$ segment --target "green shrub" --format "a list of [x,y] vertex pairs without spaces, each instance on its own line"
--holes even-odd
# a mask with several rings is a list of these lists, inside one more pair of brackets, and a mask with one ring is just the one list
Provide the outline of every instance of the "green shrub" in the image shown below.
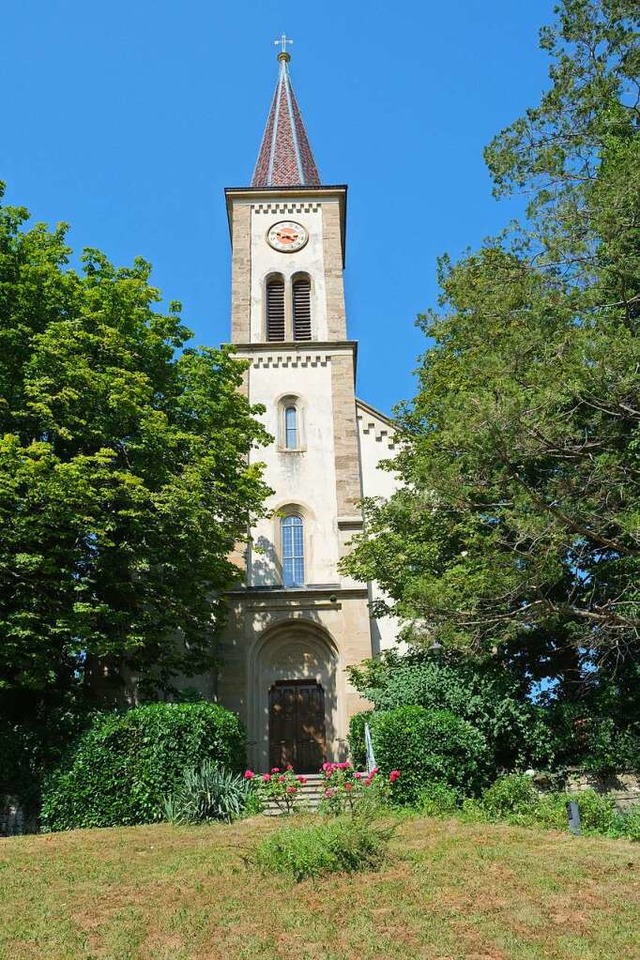
[[500,769],[512,769],[517,766],[546,765],[549,761],[549,733],[544,718],[545,712],[532,705],[520,683],[500,666],[492,662],[481,663],[462,653],[448,650],[437,657],[425,650],[412,650],[402,655],[394,651],[386,651],[379,657],[349,670],[350,678],[357,690],[375,705],[375,711],[387,711],[408,705],[421,706],[428,710],[447,710],[470,723],[483,734],[489,747],[494,774]]
[[372,711],[365,711],[356,714],[351,717],[349,724],[348,740],[351,759],[353,766],[357,769],[365,769],[366,763],[365,724],[371,723]]
[[417,799],[416,806],[420,813],[426,816],[437,817],[444,817],[451,816],[457,812],[459,807],[459,795],[444,783],[439,781],[435,781],[425,785],[420,789]]
[[566,823],[566,801],[573,800],[578,802],[582,827],[587,832],[593,831],[599,833],[616,833],[618,829],[619,814],[616,809],[615,802],[611,797],[600,794],[593,790],[585,790],[578,793],[564,796],[565,804],[565,825]]
[[488,746],[482,734],[467,722],[458,718],[448,711],[430,711],[418,706],[407,706],[371,715],[371,731],[376,761],[386,776],[396,767],[402,774],[394,788],[394,800],[400,804],[416,804],[422,789],[434,781],[442,782],[462,794],[476,792],[486,780],[491,764]]
[[640,804],[637,804],[627,812],[620,816],[620,824],[621,834],[626,837],[635,842],[640,842]]
[[571,800],[578,802],[582,829],[587,833],[596,833],[610,835],[622,835],[623,829],[613,799],[588,789],[575,794],[560,792],[539,793],[528,776],[521,774],[511,774],[499,778],[496,782],[484,791],[479,801],[464,801],[463,812],[465,819],[484,821],[504,821],[515,825],[536,826],[564,830],[568,828],[567,803]]
[[187,768],[184,772],[183,782],[177,790],[165,799],[163,806],[166,820],[177,823],[194,823],[218,820],[229,822],[239,818],[250,804],[251,786],[248,780],[237,774],[230,773],[217,764],[209,760],[204,760],[199,767]]
[[54,830],[146,823],[162,819],[164,814],[164,799],[182,786],[185,770],[199,765],[208,759],[239,773],[243,769],[245,756],[245,733],[236,715],[216,704],[202,702],[178,704],[157,703],[135,708],[125,713],[98,716],[60,765],[46,780],[43,792],[42,818],[45,829]]
[[481,805],[488,819],[506,820],[512,823],[531,824],[536,822],[536,815],[540,802],[540,795],[529,776],[515,773],[500,777],[482,793]]
[[392,829],[372,822],[368,818],[352,817],[339,817],[334,820],[314,826],[284,827],[262,841],[257,848],[256,863],[261,869],[289,874],[298,882],[310,877],[314,877],[334,872],[353,872],[379,869],[386,856]]

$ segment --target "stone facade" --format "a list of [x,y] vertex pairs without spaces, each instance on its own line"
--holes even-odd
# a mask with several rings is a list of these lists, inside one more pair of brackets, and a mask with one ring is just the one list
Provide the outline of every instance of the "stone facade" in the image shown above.
[[[343,268],[346,187],[228,189],[227,198],[232,244],[232,338],[239,355],[250,362],[245,386],[252,403],[264,405],[263,423],[275,442],[251,455],[265,463],[265,479],[275,492],[268,505],[271,513],[257,524],[243,561],[243,585],[230,595],[230,615],[222,649],[223,663],[216,685],[220,701],[241,714],[249,732],[251,766],[259,770],[269,769],[279,744],[303,734],[306,719],[295,716],[296,690],[316,688],[324,705],[324,724],[312,723],[323,757],[334,761],[346,757],[349,716],[367,706],[349,683],[346,668],[378,653],[395,640],[394,623],[379,624],[370,618],[369,602],[378,595],[374,585],[355,582],[340,571],[338,564],[364,522],[359,504],[364,496],[386,496],[394,489],[395,477],[378,469],[379,461],[394,454],[393,430],[387,418],[355,398],[356,344],[346,339]],[[290,514],[300,519],[304,583],[285,586],[282,519]],[[301,274],[310,280],[311,339],[293,340],[292,283]],[[266,309],[266,284],[275,275],[284,286],[284,341],[268,340]],[[297,224],[306,232],[306,243],[292,252],[274,249],[267,240],[273,225],[284,220]],[[295,408],[297,439],[292,448],[285,438],[285,410]],[[291,718],[275,717],[274,692],[293,703]]]
[[215,681],[217,699],[240,714],[248,729],[251,765],[259,771],[289,761],[299,770],[311,772],[324,760],[342,760],[346,755],[349,717],[366,706],[349,682],[347,669],[394,643],[398,625],[390,620],[378,624],[370,615],[371,601],[381,597],[378,587],[348,578],[339,568],[354,535],[363,530],[362,497],[390,495],[397,483],[392,473],[379,471],[380,461],[394,455],[393,429],[387,418],[355,398],[356,344],[348,340],[343,277],[346,223],[346,186],[322,186],[289,76],[289,53],[279,54],[279,74],[251,186],[226,190],[232,250],[231,337],[239,355],[249,361],[244,387],[251,402],[264,406],[264,424],[274,443],[250,455],[265,464],[265,480],[273,490],[268,514],[251,532],[250,547],[233,555],[243,583],[229,595],[230,614],[222,649],[223,664]]

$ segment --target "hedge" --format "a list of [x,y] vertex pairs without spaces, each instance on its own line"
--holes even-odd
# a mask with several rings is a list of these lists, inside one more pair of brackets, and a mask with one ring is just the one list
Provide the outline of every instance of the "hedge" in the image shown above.
[[156,703],[132,709],[124,713],[98,716],[61,763],[46,780],[43,791],[42,828],[54,831],[82,827],[101,827],[147,823],[163,819],[163,799],[182,784],[184,769],[200,765],[206,759],[217,762],[229,770],[239,772],[245,767],[246,734],[236,715],[216,704],[202,703]]
[[428,710],[419,706],[405,706],[392,710],[371,713],[369,720],[376,762],[386,776],[393,769],[401,770],[401,778],[395,783],[394,796],[399,803],[416,804],[421,790],[433,781],[445,783],[461,795],[477,793],[486,783],[492,766],[490,749],[483,734],[469,723],[444,710]]

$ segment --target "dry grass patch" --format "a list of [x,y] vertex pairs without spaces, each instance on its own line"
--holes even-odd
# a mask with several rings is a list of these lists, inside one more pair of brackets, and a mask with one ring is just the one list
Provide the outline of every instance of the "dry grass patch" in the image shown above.
[[0,923],[0,959],[5,960],[280,960],[383,960],[409,958],[442,960],[636,960],[640,957],[640,848],[625,841],[588,838],[503,826],[489,826],[431,820],[409,820],[401,823],[392,845],[393,859],[378,873],[331,877],[302,883],[248,869],[242,860],[263,836],[279,825],[263,817],[228,826],[176,827],[168,825],[88,831],[7,840],[0,843],[0,882],[4,896]]

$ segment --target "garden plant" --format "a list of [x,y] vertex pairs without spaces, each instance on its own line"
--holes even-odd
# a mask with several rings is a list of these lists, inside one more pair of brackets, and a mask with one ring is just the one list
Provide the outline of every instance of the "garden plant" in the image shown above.
[[393,769],[386,778],[375,768],[367,773],[355,770],[349,761],[337,763],[326,762],[321,769],[324,779],[324,794],[320,807],[321,812],[331,813],[335,815],[368,811],[374,811],[392,802],[394,785],[400,777],[400,771]]
[[300,787],[305,785],[307,781],[303,775],[295,775],[292,765],[288,765],[284,768],[275,767],[268,773],[258,775],[248,768],[244,774],[244,780],[253,786],[256,800],[259,807],[263,807],[273,804],[283,813],[290,814],[301,806]]

